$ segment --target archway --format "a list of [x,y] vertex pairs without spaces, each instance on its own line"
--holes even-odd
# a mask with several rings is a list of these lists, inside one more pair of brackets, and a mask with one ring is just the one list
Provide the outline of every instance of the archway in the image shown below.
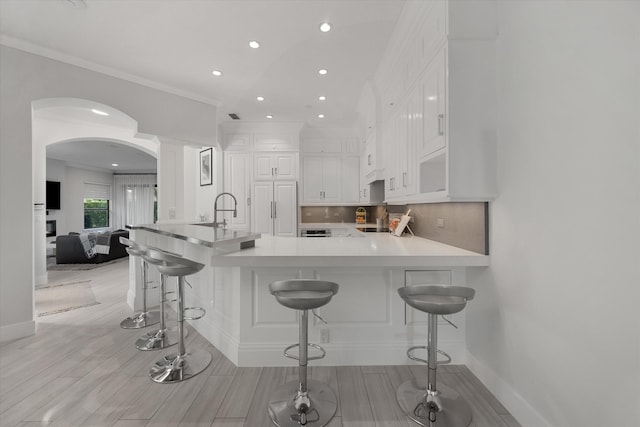
[[[48,98],[32,102],[32,146],[33,192],[35,200],[45,200],[46,188],[46,146],[76,141],[101,141],[120,144],[137,149],[157,159],[160,144],[156,136],[139,133],[137,122],[126,114],[107,105],[83,99],[71,98]],[[36,204],[34,208],[34,232],[33,239],[34,277],[36,286],[47,282],[46,247],[47,249],[46,231],[47,212],[42,204]]]

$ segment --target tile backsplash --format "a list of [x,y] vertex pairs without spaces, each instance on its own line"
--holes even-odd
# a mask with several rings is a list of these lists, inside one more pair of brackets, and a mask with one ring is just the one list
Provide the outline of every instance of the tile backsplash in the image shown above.
[[[480,253],[489,254],[488,233],[488,202],[450,202],[444,203],[411,204],[403,206],[380,205],[374,206],[365,206],[368,223],[375,223],[375,219],[383,217],[386,211],[390,213],[403,213],[410,209],[413,222],[409,224],[415,235],[421,237]],[[350,222],[355,223],[355,213],[358,206],[303,206],[301,210],[300,222],[305,223],[333,223]],[[385,220],[385,227],[388,226],[388,216]]]

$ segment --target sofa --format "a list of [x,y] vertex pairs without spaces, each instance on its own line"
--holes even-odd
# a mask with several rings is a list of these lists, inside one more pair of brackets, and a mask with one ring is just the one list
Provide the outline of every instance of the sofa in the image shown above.
[[92,258],[88,257],[82,243],[79,233],[71,233],[68,235],[61,235],[56,237],[56,264],[63,264],[102,263],[127,256],[126,246],[120,243],[119,238],[122,237],[128,238],[129,232],[125,230],[116,230],[111,232],[109,243],[109,254],[98,253]]

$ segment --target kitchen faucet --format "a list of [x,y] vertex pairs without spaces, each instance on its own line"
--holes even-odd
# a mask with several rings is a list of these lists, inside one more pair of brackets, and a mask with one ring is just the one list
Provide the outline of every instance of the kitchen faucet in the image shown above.
[[[237,217],[237,200],[234,195],[228,192],[222,192],[216,196],[214,203],[214,217],[213,228],[219,228],[221,224],[224,229],[227,225],[226,220],[224,217],[222,223],[218,223],[217,218],[217,213],[220,211],[224,212],[225,211],[233,211],[233,218]],[[235,204],[233,209],[218,209],[217,207],[218,199],[224,195],[229,195],[233,199]]]

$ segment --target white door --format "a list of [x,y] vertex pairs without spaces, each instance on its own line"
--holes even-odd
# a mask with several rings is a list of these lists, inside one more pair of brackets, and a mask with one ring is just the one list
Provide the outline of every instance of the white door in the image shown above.
[[322,162],[323,194],[323,202],[341,202],[342,169],[341,158],[339,157],[324,157]]
[[273,181],[257,181],[253,183],[252,190],[252,232],[269,234],[273,234],[273,213],[274,209],[273,192]]
[[275,178],[279,180],[296,180],[297,178],[296,168],[297,158],[297,153],[273,153],[273,165],[275,169]]
[[305,203],[323,202],[323,157],[308,156],[303,157],[303,199]]
[[255,179],[258,180],[264,180],[262,179],[270,180],[274,179],[275,175],[275,168],[272,153],[266,153],[254,152],[254,161]]
[[273,184],[273,195],[274,211],[273,234],[280,236],[297,237],[297,225],[298,221],[297,216],[297,183],[294,181],[275,181]]
[[419,157],[426,156],[446,146],[445,129],[445,119],[444,115],[445,111],[445,59],[446,51],[444,48],[436,57],[426,73],[422,83],[423,113],[423,133],[420,144],[418,145]]
[[359,165],[360,161],[360,157],[352,156],[343,157],[342,180],[342,201],[346,203],[356,203],[360,201],[360,170]]
[[[224,155],[224,191],[233,194],[237,200],[237,216],[233,217],[232,212],[221,212],[218,219],[219,223],[224,218],[231,229],[249,230],[250,224],[250,208],[248,205],[248,200],[250,192],[251,172],[251,158],[250,153],[244,152],[226,152]],[[229,209],[233,209],[233,203],[231,198],[227,196],[223,196],[219,201],[219,208]]]

